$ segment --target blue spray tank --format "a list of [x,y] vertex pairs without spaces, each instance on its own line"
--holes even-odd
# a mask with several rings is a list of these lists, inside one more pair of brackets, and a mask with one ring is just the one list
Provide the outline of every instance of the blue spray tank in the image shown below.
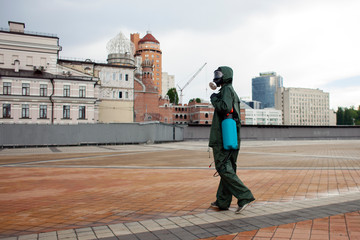
[[227,114],[225,118],[222,122],[222,130],[223,146],[225,150],[227,150],[238,149],[237,132],[236,123],[234,119],[233,118],[233,108],[230,113]]

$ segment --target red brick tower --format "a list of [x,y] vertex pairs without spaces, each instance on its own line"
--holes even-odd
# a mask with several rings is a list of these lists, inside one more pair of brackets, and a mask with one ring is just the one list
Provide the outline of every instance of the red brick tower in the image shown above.
[[169,99],[163,99],[158,93],[158,89],[153,80],[154,74],[154,65],[152,60],[146,59],[141,63],[142,70],[142,74],[139,79],[135,78],[134,85],[135,97],[134,104],[135,118],[135,122],[158,121],[168,123],[172,123],[172,108],[171,110]]
[[137,56],[141,56],[143,62],[147,59],[151,61],[153,61],[153,78],[154,84],[157,88],[159,96],[162,92],[162,52],[160,49],[160,42],[152,35],[150,31],[148,31],[146,35],[142,38],[140,39],[139,33],[135,33],[130,36],[132,42],[134,43],[135,47],[135,57]]

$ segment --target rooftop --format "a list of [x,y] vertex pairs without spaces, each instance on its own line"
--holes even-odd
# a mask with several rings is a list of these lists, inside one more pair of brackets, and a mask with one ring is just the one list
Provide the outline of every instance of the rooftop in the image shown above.
[[279,238],[300,239],[332,239],[341,236],[345,239],[358,239],[360,232],[359,222],[360,218],[360,157],[359,140],[314,140],[310,141],[243,141],[238,160],[238,172],[241,179],[251,189],[257,200],[241,214],[233,214],[236,207],[236,198],[228,211],[219,211],[208,206],[214,201],[219,178],[213,178],[214,168],[209,168],[210,158],[206,141],[166,143],[162,144],[55,147],[12,149],[3,149],[0,153],[0,181],[3,187],[0,200],[0,238],[16,239],[20,236],[25,239],[191,239],[207,238],[214,239],[221,235],[220,239],[236,239],[245,236],[258,237],[265,240]]
[[0,32],[4,32],[16,34],[22,34],[34,36],[47,37],[58,38],[56,34],[48,33],[39,32],[31,31],[11,31],[10,28],[4,28],[0,27]]
[[160,42],[151,34],[152,33],[148,31],[146,35],[139,41],[139,43],[148,42],[153,42],[159,44]]

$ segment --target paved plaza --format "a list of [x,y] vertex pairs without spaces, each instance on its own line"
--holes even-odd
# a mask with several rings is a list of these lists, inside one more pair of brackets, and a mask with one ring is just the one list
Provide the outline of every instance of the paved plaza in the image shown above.
[[238,162],[238,176],[252,191],[257,201],[240,214],[234,214],[237,199],[233,199],[231,207],[228,211],[219,211],[209,206],[214,199],[220,177],[212,177],[216,169],[208,167],[213,160],[211,149],[207,148],[207,142],[201,141],[154,144],[57,147],[0,149],[0,239],[80,239],[127,239],[131,240],[174,239],[340,239],[360,239],[360,140],[315,140],[311,141],[242,141]]

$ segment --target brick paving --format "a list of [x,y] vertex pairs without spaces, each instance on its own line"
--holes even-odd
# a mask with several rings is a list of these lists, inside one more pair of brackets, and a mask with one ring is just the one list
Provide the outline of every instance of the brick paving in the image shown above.
[[217,211],[208,206],[214,199],[219,178],[213,178],[214,168],[207,168],[211,161],[206,142],[187,142],[141,145],[4,149],[0,150],[0,239],[206,239],[360,239],[360,149],[358,140],[341,141],[243,142],[238,162],[238,175],[253,192],[257,201],[241,215],[234,215],[236,203],[235,199],[229,211]]

